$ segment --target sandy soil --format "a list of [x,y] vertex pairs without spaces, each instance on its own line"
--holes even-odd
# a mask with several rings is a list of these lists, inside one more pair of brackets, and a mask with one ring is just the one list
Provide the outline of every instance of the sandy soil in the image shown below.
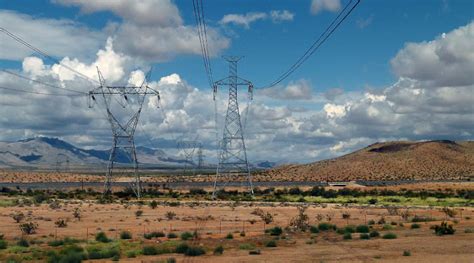
[[[27,207],[16,207],[0,208],[0,233],[4,233],[9,240],[21,236],[18,225],[10,216],[16,212],[22,212],[27,216],[26,221],[31,220],[39,224],[38,232],[28,238],[48,240],[65,236],[92,240],[98,231],[105,231],[109,237],[116,238],[121,230],[129,230],[136,239],[141,239],[144,233],[152,231],[176,232],[200,230],[202,238],[199,242],[206,247],[212,248],[222,243],[226,248],[223,256],[208,255],[192,259],[173,254],[156,257],[141,257],[134,259],[123,258],[123,262],[153,262],[159,259],[174,257],[179,261],[208,262],[365,262],[383,261],[388,262],[471,262],[474,257],[474,233],[464,233],[464,229],[474,227],[474,207],[456,208],[458,223],[454,225],[457,230],[456,235],[439,237],[434,235],[429,226],[438,222],[421,223],[421,229],[410,229],[411,223],[406,223],[403,227],[397,226],[391,231],[381,231],[381,225],[373,226],[382,233],[393,232],[399,236],[394,240],[375,239],[366,241],[358,239],[358,234],[353,234],[353,240],[343,241],[341,236],[334,233],[320,233],[316,239],[316,244],[305,244],[310,238],[309,233],[291,235],[285,240],[280,240],[277,248],[266,248],[261,245],[262,255],[250,256],[247,251],[237,249],[240,242],[250,242],[261,244],[270,238],[262,235],[264,228],[275,226],[287,226],[292,218],[297,215],[297,209],[289,204],[245,203],[236,206],[232,203],[221,202],[217,203],[211,202],[181,202],[180,207],[159,206],[155,209],[135,204],[97,204],[92,201],[66,201],[57,209],[52,209],[47,205]],[[386,209],[378,207],[347,207],[339,205],[313,205],[306,210],[311,224],[318,224],[317,215],[321,215],[325,218],[330,217],[332,223],[341,227],[347,224],[363,224],[371,220],[378,221],[383,215],[388,223],[392,221],[399,222],[403,221],[399,215],[389,215]],[[419,208],[410,208],[411,215],[421,215],[434,217],[441,221],[445,216],[439,209]],[[265,226],[259,217],[251,214],[257,207],[274,215],[274,223]],[[245,230],[246,238],[235,234],[235,240],[225,240],[224,236],[231,232]],[[56,228],[54,222],[59,218],[67,218],[69,222],[67,228]],[[83,217],[80,221],[73,219],[72,213],[75,207],[80,207]],[[177,219],[167,220],[164,214],[170,210],[176,213]],[[403,250],[411,251],[412,257],[402,257]],[[342,213],[350,213],[350,220],[342,219]],[[143,215],[137,218],[134,211],[143,210]],[[253,225],[250,220],[257,220]],[[203,222],[202,218],[209,219]],[[157,241],[144,241],[153,243]]]

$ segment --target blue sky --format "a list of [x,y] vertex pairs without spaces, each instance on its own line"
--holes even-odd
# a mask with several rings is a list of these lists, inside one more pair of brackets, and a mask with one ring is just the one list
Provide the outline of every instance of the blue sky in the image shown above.
[[[380,87],[388,84],[394,80],[389,64],[390,60],[406,42],[417,42],[429,40],[443,32],[449,31],[472,20],[473,3],[467,0],[449,1],[388,1],[364,0],[325,45],[321,49],[287,80],[303,78],[310,80],[317,90],[323,91],[329,88],[340,87],[349,90],[363,89],[367,85],[374,87]],[[310,1],[248,1],[204,1],[206,18],[211,26],[218,25],[218,21],[226,14],[243,14],[249,12],[266,12],[270,9],[275,10],[288,10],[296,15],[293,21],[274,24],[267,21],[257,21],[247,29],[240,26],[226,26],[226,30],[232,31],[232,45],[223,54],[245,55],[239,69],[241,74],[259,86],[268,84],[295,61],[309,45],[325,28],[335,16],[334,12],[322,12],[316,15],[310,13]],[[79,8],[59,5],[46,0],[32,1],[21,0],[19,1],[2,1],[2,8],[16,11],[37,17],[75,20],[97,30],[101,30],[109,21],[120,21],[121,18],[108,11],[82,15]],[[195,55],[176,56],[172,61],[157,64],[156,69],[160,74],[155,77],[176,72],[186,77],[189,82],[200,87],[206,87],[206,81],[200,57]],[[195,24],[191,1],[175,1],[186,24]],[[218,57],[212,59],[213,69],[217,78],[227,73],[227,65]],[[357,22],[368,21],[368,25],[363,28]]]
[[[251,157],[255,159],[271,159],[279,161],[307,161],[337,156],[374,142],[390,140],[473,139],[472,117],[473,87],[471,82],[473,43],[473,2],[468,0],[394,1],[363,0],[351,15],[320,49],[278,87],[256,92],[254,106],[249,113],[253,121],[247,132]],[[208,130],[213,114],[212,101],[199,50],[191,1],[148,0],[142,2],[146,8],[137,8],[135,2],[123,0],[112,2],[74,0],[0,1],[0,25],[95,79],[95,64],[103,67],[107,79],[116,83],[126,82],[134,70],[146,70],[150,65],[154,66],[152,85],[162,89],[165,115],[150,111],[143,115],[141,132],[136,139],[144,145],[151,138],[155,147],[164,147],[164,140],[172,141],[177,135],[200,129],[203,142],[211,150],[214,136]],[[224,78],[229,70],[221,55],[245,55],[239,64],[239,75],[253,82],[256,87],[267,85],[289,67],[324,30],[348,0],[268,1],[213,1],[204,1],[204,10],[210,34],[210,50],[217,54],[211,58],[214,79]],[[109,139],[108,123],[91,119],[91,111],[78,112],[69,129],[60,129],[48,120],[52,117],[58,123],[71,122],[70,115],[57,116],[50,112],[41,117],[37,110],[22,108],[25,120],[5,116],[0,123],[7,130],[0,136],[0,140],[12,140],[39,135],[60,137],[85,147],[96,145],[107,147]],[[34,54],[2,35],[0,50],[0,68],[15,70],[31,77],[86,91],[90,88],[54,68],[52,61],[31,58]],[[288,153],[280,157],[266,158],[268,154],[284,147]],[[16,85],[15,80],[0,74],[0,85]],[[83,102],[71,100],[63,112],[72,111]],[[43,87],[18,82],[21,87],[49,91]],[[23,98],[29,104],[41,103],[42,97]],[[273,20],[272,10],[289,16]],[[223,113],[226,97],[222,91],[219,101]],[[5,111],[18,112],[18,107],[9,105]],[[11,99],[5,95],[4,102]]]

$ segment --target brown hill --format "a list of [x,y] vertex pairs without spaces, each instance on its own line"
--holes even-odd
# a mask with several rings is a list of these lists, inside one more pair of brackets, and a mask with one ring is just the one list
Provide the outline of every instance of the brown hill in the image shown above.
[[401,141],[399,142],[392,142],[376,143],[355,152],[337,158],[301,165],[284,165],[255,175],[257,181],[341,181],[364,180],[432,180],[463,179],[474,178],[474,141],[457,142],[451,141],[439,141],[411,142]]

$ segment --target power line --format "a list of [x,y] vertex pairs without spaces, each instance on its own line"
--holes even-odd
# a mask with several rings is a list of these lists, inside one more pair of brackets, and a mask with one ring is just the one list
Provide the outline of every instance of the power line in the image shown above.
[[360,2],[360,0],[357,0],[355,4],[351,6],[353,0],[350,0],[346,5],[341,11],[338,15],[330,24],[326,29],[317,39],[305,52],[288,70],[283,73],[275,80],[269,84],[263,87],[259,87],[260,89],[273,87],[281,82],[294,72],[297,69],[312,55],[318,50],[320,46],[326,42],[326,41],[342,23],[352,12],[356,8]]
[[0,89],[2,89],[16,92],[34,94],[40,95],[57,96],[74,97],[80,96],[84,96],[85,94],[78,95],[68,94],[47,93],[32,91],[25,90],[12,88],[0,86]]
[[212,70],[209,55],[207,36],[207,28],[205,22],[203,7],[202,0],[193,0],[193,9],[196,21],[198,35],[200,43],[201,49],[201,53],[206,73],[210,87],[212,88],[214,83],[212,74]]
[[46,58],[47,58],[53,61],[67,69],[73,72],[78,76],[84,79],[85,80],[99,84],[98,80],[93,79],[74,69],[62,63],[57,59],[47,54],[47,53],[40,49],[34,46],[21,38],[10,32],[6,29],[2,27],[0,27],[0,31],[21,44],[27,47]]
[[57,89],[70,91],[75,93],[87,95],[87,94],[88,93],[66,88],[64,88],[51,84],[41,81],[34,79],[28,77],[11,71],[3,69],[0,70],[6,73],[17,77],[23,79],[31,81],[45,86]]

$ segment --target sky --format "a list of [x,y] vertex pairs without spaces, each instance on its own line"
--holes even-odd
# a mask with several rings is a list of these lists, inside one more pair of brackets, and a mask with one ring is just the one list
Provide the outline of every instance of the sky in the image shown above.
[[[275,87],[263,89],[294,63],[350,0],[269,1],[214,1],[203,1],[214,80],[224,78],[228,73],[228,66],[221,56],[228,55],[245,56],[239,63],[239,76],[251,81],[256,88],[253,101],[249,104],[245,88],[240,91],[241,115],[246,116],[245,135],[250,161],[267,160],[278,162],[308,162],[339,156],[379,141],[448,139],[453,140],[472,140],[474,136],[474,2],[466,0],[422,1],[387,1],[363,0],[325,44],[288,78]],[[150,86],[161,92],[161,108],[154,97],[147,98],[136,134],[137,144],[162,149],[170,153],[176,152],[176,141],[199,139],[208,159],[215,160],[216,136],[221,138],[227,98],[225,89],[219,89],[216,104],[218,113],[217,130],[214,115],[215,107],[203,65],[191,1],[148,0],[132,1],[121,0],[110,1],[63,0],[13,1],[0,0],[0,26],[76,70],[93,79],[97,79],[96,66],[100,68],[108,84],[121,85],[140,83],[145,73],[153,66]],[[37,136],[59,137],[83,148],[108,148],[111,143],[111,131],[100,103],[89,109],[86,97],[68,97],[26,94],[3,89],[0,98],[0,141],[12,141]],[[86,92],[94,88],[94,83],[86,82],[55,62],[35,53],[1,33],[0,38],[0,68],[65,88]],[[46,93],[68,93],[18,78],[0,71],[0,86]],[[134,108],[131,104],[126,111],[117,107],[117,115],[124,120]]]

